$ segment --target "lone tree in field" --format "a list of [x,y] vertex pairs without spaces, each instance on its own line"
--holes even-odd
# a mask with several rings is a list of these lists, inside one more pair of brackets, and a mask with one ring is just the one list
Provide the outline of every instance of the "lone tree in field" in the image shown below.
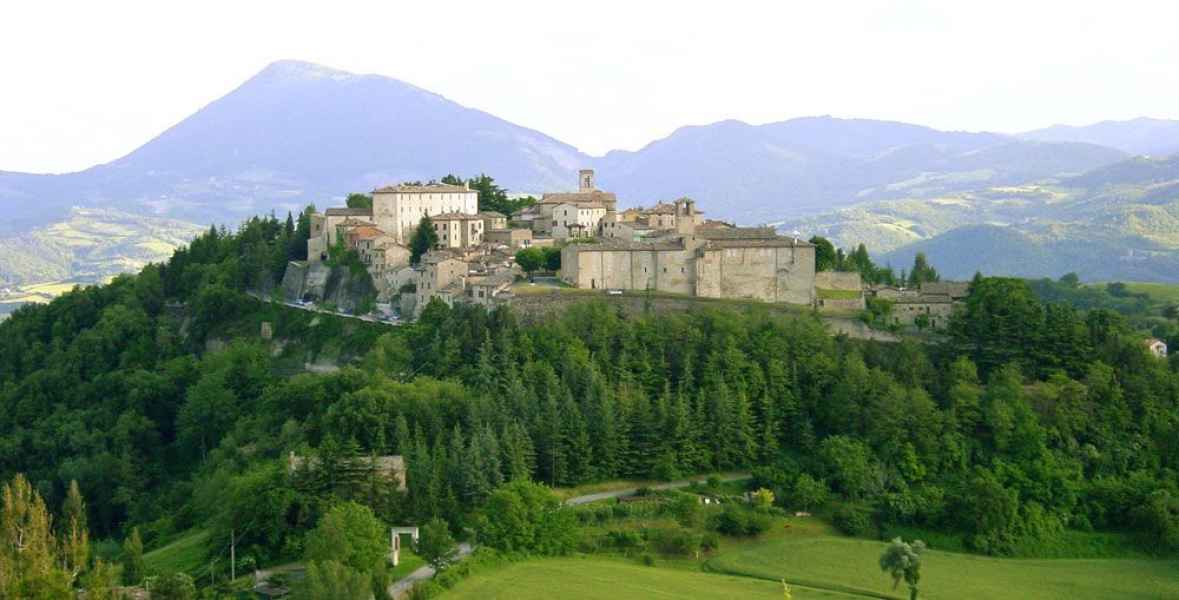
[[925,542],[916,539],[912,544],[906,543],[899,537],[893,539],[880,557],[879,562],[881,570],[890,574],[894,581],[894,589],[899,586],[899,582],[903,579],[909,587],[909,593],[910,600],[916,600],[918,596],[918,584],[920,579],[921,555],[926,548]]

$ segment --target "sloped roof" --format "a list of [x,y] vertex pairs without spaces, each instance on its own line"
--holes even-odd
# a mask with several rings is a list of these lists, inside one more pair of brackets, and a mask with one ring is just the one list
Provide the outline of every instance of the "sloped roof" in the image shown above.
[[969,295],[970,282],[966,282],[945,281],[943,282],[928,282],[920,284],[920,289],[923,294],[943,294],[951,296],[953,298],[963,298]]
[[363,208],[335,207],[333,208],[326,208],[324,215],[329,216],[356,217],[370,217],[374,214],[371,208]]
[[540,204],[559,204],[563,203],[576,204],[584,204],[599,203],[603,204],[616,203],[616,195],[611,192],[606,192],[598,190],[583,192],[571,192],[547,193],[543,194]]
[[433,221],[465,220],[481,220],[484,218],[478,214],[473,214],[454,212],[448,212],[429,217]]
[[373,193],[465,193],[473,191],[464,186],[437,183],[422,185],[404,184],[388,185],[373,190]]
[[[766,240],[779,239],[793,240],[793,238],[787,238],[778,235],[772,227],[738,227],[726,228],[708,227],[696,232],[697,237],[708,240],[752,240],[759,239]],[[801,247],[812,245],[802,240],[798,240],[797,245]]]

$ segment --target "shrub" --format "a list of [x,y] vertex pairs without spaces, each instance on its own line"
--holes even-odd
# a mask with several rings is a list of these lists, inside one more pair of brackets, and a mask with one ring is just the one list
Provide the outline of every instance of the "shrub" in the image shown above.
[[846,535],[863,537],[867,535],[873,527],[870,510],[865,506],[857,504],[843,504],[836,509],[832,517],[832,522],[835,527]]
[[702,535],[700,544],[701,550],[708,552],[719,550],[720,546],[720,536],[714,532],[706,532]]
[[702,515],[702,508],[700,502],[699,497],[691,494],[677,494],[667,505],[668,512],[675,518],[677,522],[685,527],[695,527],[700,524]]
[[730,505],[714,517],[713,529],[722,534],[733,536],[754,536],[768,530],[771,524],[771,517],[767,514],[755,512]]
[[761,510],[767,510],[774,504],[775,496],[773,492],[765,488],[761,488],[752,493],[751,498],[751,503],[754,508]]
[[646,530],[646,536],[651,548],[663,555],[680,556],[694,556],[699,552],[701,545],[701,536],[693,531],[679,527],[670,527],[668,528],[655,528]]
[[649,553],[645,553],[641,555],[640,560],[641,563],[646,566],[654,566],[655,562],[654,556]]
[[158,600],[193,600],[196,596],[196,589],[192,578],[184,573],[172,573],[157,578],[151,590],[151,597]]

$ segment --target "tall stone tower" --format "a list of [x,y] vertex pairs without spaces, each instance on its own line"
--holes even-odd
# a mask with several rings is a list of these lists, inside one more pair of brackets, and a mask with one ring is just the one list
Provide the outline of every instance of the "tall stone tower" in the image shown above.
[[595,190],[594,173],[594,169],[581,169],[579,172],[579,192],[587,192]]

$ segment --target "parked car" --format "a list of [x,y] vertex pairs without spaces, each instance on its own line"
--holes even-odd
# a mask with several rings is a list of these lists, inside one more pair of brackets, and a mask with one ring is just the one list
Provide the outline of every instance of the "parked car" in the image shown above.
[[608,295],[621,295],[623,294],[623,290],[619,289],[608,289],[607,292]]

